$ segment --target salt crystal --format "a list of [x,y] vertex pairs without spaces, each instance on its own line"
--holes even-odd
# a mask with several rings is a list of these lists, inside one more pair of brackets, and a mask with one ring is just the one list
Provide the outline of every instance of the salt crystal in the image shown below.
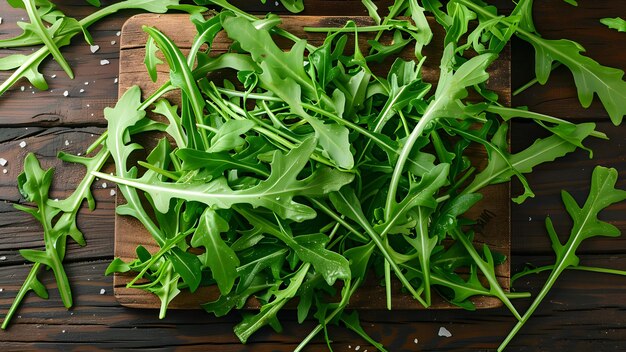
[[100,291],[100,295],[104,295],[106,292],[106,291],[103,287]]
[[51,75],[51,79],[52,77],[53,79],[57,77],[57,76],[58,75],[55,74]]
[[69,93],[67,90],[63,92],[63,96],[66,97],[70,96],[69,95]]
[[84,93],[86,91],[84,89],[80,89],[79,91],[80,93]]
[[55,198],[54,201],[57,202],[60,200],[57,198]]
[[532,221],[532,217],[529,217],[528,220],[529,222]]
[[0,24],[2,24],[3,19],[4,18],[0,17]]
[[6,159],[2,158],[0,158],[0,166],[4,166],[6,165],[8,161]]
[[19,143],[19,146],[22,148],[26,147],[26,143],[27,142],[23,141]]
[[83,83],[85,84],[83,85],[89,85],[89,82],[87,81]]
[[358,351],[360,349],[360,345],[358,345],[355,347],[355,351]]
[[116,41],[111,41],[111,45],[115,45],[116,43]]
[[90,46],[90,50],[92,53],[96,53],[100,48],[99,45],[92,45]]
[[7,169],[3,169],[2,173],[3,171],[3,174],[7,174],[8,172],[8,170]]
[[121,31],[118,31],[116,34],[116,36],[120,37],[119,36],[121,35]]
[[65,140],[64,144],[66,145],[64,146],[69,146],[70,142],[67,140]]
[[3,292],[3,288],[0,288],[0,292]]
[[110,191],[110,195],[113,196],[115,196],[116,192],[114,189],[111,189]]
[[103,182],[105,183],[102,183],[102,188],[106,189],[107,187],[107,183]]
[[117,76],[114,80],[114,84],[117,84],[118,83],[118,79]]
[[416,338],[413,340],[414,344],[418,344],[419,340]]
[[2,261],[6,260],[6,256],[0,256],[0,261]]
[[438,336],[442,337],[446,337],[447,338],[452,336],[451,332],[444,327],[440,327],[438,332]]
[[66,330],[62,330],[62,333],[66,333]]
[[87,106],[89,109],[90,105],[91,104],[86,104],[86,108]]
[[109,60],[105,59],[101,60],[100,61],[100,65],[106,65],[110,64]]
[[23,86],[21,86],[20,89],[22,92],[25,91],[25,87]]

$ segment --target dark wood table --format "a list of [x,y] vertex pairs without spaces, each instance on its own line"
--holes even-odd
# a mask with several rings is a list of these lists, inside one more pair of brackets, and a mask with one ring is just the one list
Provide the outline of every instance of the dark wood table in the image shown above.
[[[49,271],[41,276],[50,289],[50,299],[42,300],[30,293],[8,331],[0,331],[0,350],[97,350],[141,348],[146,350],[175,348],[217,351],[291,351],[313,327],[313,322],[297,325],[294,311],[281,314],[284,332],[279,334],[266,327],[253,336],[247,345],[241,345],[231,330],[240,318],[237,313],[219,319],[198,311],[169,311],[166,319],[159,321],[156,311],[128,309],[118,305],[112,293],[112,278],[102,275],[113,254],[114,200],[110,189],[97,182],[94,187],[98,206],[95,211],[82,210],[79,223],[89,243],[84,247],[69,245],[66,266],[74,294],[74,307],[69,310],[63,308]],[[59,150],[80,153],[105,129],[102,108],[115,104],[117,93],[115,79],[118,73],[119,29],[131,13],[125,12],[95,25],[90,32],[101,49],[93,55],[85,43],[78,40],[63,51],[77,74],[75,80],[69,80],[51,59],[44,65],[43,72],[49,78],[50,90],[41,92],[33,90],[27,82],[20,82],[0,99],[0,157],[9,161],[0,177],[0,273],[0,317],[5,314],[30,267],[17,252],[21,248],[39,248],[43,245],[40,229],[29,215],[15,210],[12,205],[22,201],[16,187],[16,179],[27,151],[36,153],[46,167],[57,166],[53,198],[66,196],[82,175],[80,169],[62,166],[55,156]],[[562,234],[569,233],[570,224],[560,200],[560,189],[568,189],[579,201],[586,196],[593,167],[598,164],[617,168],[620,173],[619,188],[626,188],[626,125],[614,127],[597,101],[588,109],[580,108],[571,76],[566,70],[557,69],[546,86],[535,86],[513,100],[514,105],[525,105],[534,110],[577,121],[596,121],[599,128],[610,136],[610,141],[593,140],[587,143],[596,152],[592,161],[584,151],[578,151],[552,164],[538,167],[528,178],[537,197],[512,207],[512,267],[514,272],[521,270],[525,263],[548,264],[554,260],[543,222],[549,214]],[[511,351],[626,351],[626,277],[570,271],[564,273],[544,302],[509,347]],[[461,311],[363,311],[361,317],[365,330],[392,351],[467,351],[495,349],[514,324],[514,319],[505,308],[474,312]],[[601,17],[626,16],[626,0],[581,1],[578,9],[559,0],[535,1],[535,18],[538,29],[547,38],[569,38],[580,42],[592,57],[605,65],[626,69],[626,34],[609,30],[598,22]],[[581,264],[626,269],[626,236],[619,238],[596,238],[580,247]],[[306,15],[367,14],[359,1],[306,0]],[[514,88],[532,78],[532,53],[528,44],[513,41],[513,76]],[[373,347],[343,327],[332,327],[331,334],[334,351],[374,351]],[[5,38],[17,33],[16,22],[27,15],[11,8],[3,0],[0,4],[0,37]],[[512,135],[514,149],[524,147],[542,132],[529,124],[515,123]],[[626,206],[624,202],[605,210],[602,217],[626,232]],[[66,13],[81,18],[93,10],[84,1],[58,1]],[[515,285],[517,290],[537,293],[547,275],[526,277]],[[250,11],[281,11],[271,0],[264,6],[257,1],[239,1]],[[322,338],[317,338],[307,347],[310,352],[328,350]],[[444,327],[452,333],[450,338],[438,337],[439,327]],[[509,1],[498,1],[501,8],[511,10]],[[530,300],[515,303],[523,312]],[[520,192],[520,186],[514,182],[512,192]],[[109,65],[99,65],[102,58],[110,61]],[[389,1],[379,1],[380,8]],[[1,72],[0,81],[8,76]]]

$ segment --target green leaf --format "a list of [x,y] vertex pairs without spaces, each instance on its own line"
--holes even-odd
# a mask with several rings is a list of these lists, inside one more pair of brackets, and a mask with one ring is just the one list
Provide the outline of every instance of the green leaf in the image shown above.
[[599,21],[608,27],[608,28],[613,29],[619,32],[626,32],[626,20],[623,19],[619,17],[614,17],[616,18],[603,18]]
[[571,152],[576,149],[576,145],[570,142],[571,139],[582,142],[591,132],[586,125],[579,125],[572,131],[567,140],[557,135],[555,135],[542,139],[538,139],[529,147],[515,154],[510,154],[503,148],[506,138],[506,125],[502,125],[498,132],[487,149],[489,157],[489,162],[486,168],[475,176],[474,180],[463,191],[464,194],[473,193],[490,184],[495,184],[509,181],[513,176],[517,176],[524,186],[525,193],[513,200],[520,203],[528,197],[533,197],[534,194],[522,174],[531,172],[534,167],[540,164],[554,160]]
[[344,185],[352,181],[354,175],[321,167],[310,176],[302,180],[297,180],[297,176],[307,163],[315,145],[315,141],[310,138],[284,156],[281,152],[275,152],[271,165],[272,169],[270,176],[255,186],[246,189],[235,191],[230,188],[224,178],[219,178],[208,183],[190,184],[160,182],[146,183],[131,177],[122,178],[101,173],[94,173],[99,177],[123,185],[140,189],[150,194],[155,203],[156,208],[163,213],[167,212],[172,198],[179,198],[191,201],[197,201],[210,206],[226,209],[235,204],[247,203],[255,207],[263,207],[270,209],[283,218],[301,221],[314,218],[316,214],[314,210],[303,204],[293,201],[294,195],[307,196],[320,196],[339,189]]
[[283,6],[289,11],[293,13],[298,13],[303,11],[304,9],[304,5],[303,0],[280,0]]
[[373,0],[361,0],[362,4],[366,7],[369,16],[373,19],[376,24],[380,24],[381,22],[381,18],[377,11],[378,7],[371,1]]
[[130,265],[124,262],[122,259],[118,258],[114,258],[114,260],[108,265],[106,270],[105,271],[105,275],[107,276],[113,273],[124,273],[130,271],[131,269]]
[[230,120],[223,124],[219,129],[215,135],[211,140],[209,149],[206,151],[209,153],[215,153],[240,148],[245,144],[245,140],[239,135],[243,135],[255,126],[255,122],[248,120]]
[[198,287],[201,281],[201,265],[200,261],[196,255],[184,251],[177,247],[174,247],[169,253],[168,258],[172,265],[175,272],[182,277],[183,281],[189,286],[189,290],[193,293]]
[[[104,112],[105,118],[108,122],[108,135],[106,141],[106,145],[115,163],[116,170],[116,174],[122,177],[136,177],[137,169],[134,167],[129,170],[127,164],[127,160],[132,152],[141,148],[141,146],[135,143],[130,143],[130,129],[145,118],[145,111],[139,109],[141,105],[141,94],[140,90],[136,85],[127,90],[119,100],[114,108],[105,108]],[[159,245],[165,243],[165,236],[146,212],[136,190],[120,184],[118,188],[127,203],[116,208],[116,212],[121,215],[128,215],[137,218],[155,239]],[[160,213],[167,213],[166,209]],[[95,176],[97,172],[90,173]]]
[[329,239],[326,235],[319,233],[318,234],[302,235],[292,238],[300,246],[295,246],[294,249],[299,258],[305,262],[312,264],[316,272],[322,275],[329,286],[333,286],[337,279],[343,280],[347,280],[351,278],[351,273],[348,261],[343,255],[324,249]]
[[618,237],[621,231],[613,225],[598,219],[598,214],[603,210],[613,204],[626,200],[626,190],[615,189],[618,173],[615,169],[596,166],[593,171],[590,190],[584,205],[580,207],[574,198],[567,191],[562,191],[562,199],[566,209],[573,221],[572,229],[565,245],[561,243],[552,225],[550,218],[546,218],[546,225],[556,256],[556,260],[549,277],[531,305],[500,346],[498,350],[503,350],[511,340],[528,320],[545,297],[562,272],[569,267],[578,265],[579,259],[576,254],[577,249],[584,240],[598,236]]
[[276,319],[276,315],[281,308],[292,298],[295,296],[303,281],[310,267],[310,264],[304,264],[298,269],[290,279],[287,287],[274,293],[274,298],[271,302],[266,304],[261,307],[260,312],[254,315],[246,315],[240,323],[236,325],[234,329],[235,333],[244,344],[252,334],[265,325],[270,324]]
[[153,38],[149,36],[145,48],[146,52],[144,60],[144,63],[151,79],[155,83],[157,79],[157,65],[162,64],[164,62],[157,57],[158,48]]
[[263,278],[257,277],[254,282],[247,286],[246,289],[240,292],[231,292],[225,295],[221,295],[218,299],[212,302],[205,303],[201,305],[204,310],[215,315],[216,317],[220,317],[226,315],[234,308],[240,309],[244,307],[249,298],[254,294],[272,287],[273,285],[264,282]]
[[192,247],[204,247],[205,251],[200,257],[204,265],[210,268],[213,277],[216,281],[222,295],[228,294],[231,290],[238,275],[237,268],[239,265],[239,260],[234,252],[224,241],[220,234],[229,230],[229,224],[213,210],[207,207],[200,218],[200,221],[191,240]]
[[[202,124],[204,121],[204,112],[205,100],[202,95],[190,67],[180,49],[166,36],[158,30],[144,25],[143,29],[156,43],[163,54],[170,68],[170,81],[173,86],[179,88],[184,92],[183,97],[183,116],[182,123],[189,137],[192,137],[193,145],[198,146],[199,149],[203,149],[208,143],[202,129],[199,137],[195,133],[197,123]],[[191,108],[190,114],[185,114],[185,108],[188,104]]]

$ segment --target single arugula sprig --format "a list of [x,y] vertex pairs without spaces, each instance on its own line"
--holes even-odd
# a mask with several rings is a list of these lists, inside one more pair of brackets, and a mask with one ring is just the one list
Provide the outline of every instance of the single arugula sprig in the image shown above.
[[616,237],[620,235],[620,230],[613,225],[598,219],[599,212],[615,203],[626,200],[626,190],[615,189],[618,174],[615,169],[598,166],[593,171],[590,190],[587,199],[581,208],[574,199],[567,191],[561,191],[562,199],[566,209],[573,221],[573,225],[568,240],[564,245],[560,240],[549,217],[546,220],[546,228],[556,255],[556,261],[550,275],[539,293],[522,318],[517,323],[499,347],[498,352],[503,350],[527,321],[545,297],[562,272],[569,267],[578,265],[579,259],[576,255],[576,251],[582,242],[587,239],[598,236]]
[[61,298],[65,307],[69,309],[72,305],[71,291],[68,279],[62,264],[65,254],[67,237],[69,236],[80,245],[86,245],[82,232],[77,227],[76,218],[84,199],[92,211],[95,207],[95,203],[90,187],[95,177],[91,175],[92,171],[101,169],[108,157],[108,151],[103,147],[97,154],[90,158],[73,156],[61,152],[58,157],[63,161],[82,164],[86,167],[87,174],[68,198],[58,201],[49,200],[48,195],[53,175],[53,169],[43,170],[34,154],[28,154],[24,162],[24,171],[18,176],[18,185],[20,192],[26,200],[35,203],[36,208],[27,207],[22,205],[15,205],[16,209],[29,213],[42,225],[45,249],[41,251],[31,250],[20,250],[20,254],[26,259],[34,263],[24,283],[18,292],[2,323],[1,328],[6,329],[24,297],[31,290],[44,299],[48,297],[45,286],[38,280],[38,274],[42,267],[50,267],[53,271]]

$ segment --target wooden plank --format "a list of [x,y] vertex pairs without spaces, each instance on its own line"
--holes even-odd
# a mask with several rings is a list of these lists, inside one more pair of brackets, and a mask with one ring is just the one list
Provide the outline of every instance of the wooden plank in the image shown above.
[[[138,85],[142,90],[144,97],[149,95],[169,78],[169,68],[165,65],[159,65],[158,70],[159,74],[156,84],[149,79],[143,61],[145,54],[146,33],[142,29],[143,25],[154,26],[170,37],[178,46],[184,49],[191,47],[195,30],[185,15],[139,15],[130,19],[123,27],[121,41],[119,92],[120,96],[132,85]],[[481,225],[477,227],[476,244],[486,243],[494,250],[510,256],[510,208],[508,183],[490,187],[484,190],[484,199],[469,212],[467,216],[481,221]],[[150,252],[156,252],[158,248],[147,232],[138,221],[130,217],[116,216],[115,256],[127,260],[135,259],[135,249],[139,244],[144,245]],[[301,27],[332,27],[343,26],[349,19],[361,25],[369,25],[373,23],[369,17],[354,17],[332,16],[321,17],[283,16],[283,28],[317,46],[323,43],[325,34],[304,32]],[[158,297],[137,289],[127,288],[126,284],[132,277],[130,273],[116,275],[114,281],[115,295],[122,305],[141,308],[153,308],[159,306]],[[510,53],[507,49],[490,69],[491,76],[489,82],[489,87],[501,95],[505,104],[510,104]],[[380,286],[375,279],[364,285],[351,300],[350,306],[356,308],[384,309],[386,305],[384,288]],[[218,292],[216,287],[207,287],[191,295],[185,291],[171,302],[171,308],[195,309],[202,303],[217,299]],[[424,79],[435,83],[438,77],[442,48],[434,45],[427,47],[425,54],[428,58],[422,70]],[[392,306],[402,309],[412,309],[423,308],[417,301],[406,295],[399,294],[394,296]],[[223,32],[213,41],[212,52],[216,54],[226,52],[231,42]],[[481,297],[473,300],[478,308],[486,308],[498,306],[502,303],[492,297]],[[497,268],[497,274],[503,286],[508,289],[509,261]],[[433,303],[432,308],[456,308],[437,296]],[[441,42],[444,35],[443,30],[434,25],[435,30],[433,43]],[[415,58],[411,48],[400,53],[400,57],[409,60]],[[484,150],[476,150],[475,155],[477,160],[487,160]],[[367,35],[360,35],[361,46],[366,47]],[[392,61],[389,60],[378,68],[388,67]],[[400,286],[397,282],[393,292],[400,292]],[[253,307],[257,306],[257,302],[251,301],[248,306]]]

